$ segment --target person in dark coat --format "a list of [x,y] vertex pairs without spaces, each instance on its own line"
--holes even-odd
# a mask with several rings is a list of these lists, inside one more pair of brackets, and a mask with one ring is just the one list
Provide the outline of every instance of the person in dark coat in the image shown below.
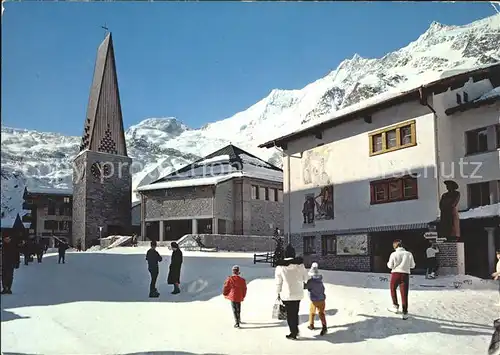
[[65,261],[65,255],[66,251],[69,247],[67,243],[60,241],[58,247],[58,256],[59,254],[58,262],[60,265],[61,261],[64,265]]
[[30,261],[31,247],[29,241],[23,241],[21,245],[21,251],[19,251],[23,254],[24,258],[24,265],[28,265],[29,261]]
[[2,285],[3,289],[1,294],[12,294],[12,290],[11,290],[14,278],[14,269],[18,269],[20,264],[20,251],[18,247],[14,241],[8,236],[4,236],[3,240],[2,251]]
[[162,257],[161,256],[156,249],[157,243],[154,239],[151,243],[151,248],[147,251],[146,258],[148,265],[148,270],[150,274],[151,278],[150,287],[149,297],[154,298],[159,297],[159,293],[156,287],[156,284],[159,272],[159,267],[158,263],[162,261]]
[[35,245],[35,251],[37,258],[37,262],[41,264],[44,252],[44,245],[41,239],[37,241]]
[[180,287],[179,289],[180,282],[180,278],[181,268],[183,260],[183,256],[181,250],[176,242],[172,242],[171,247],[173,251],[171,258],[171,262],[169,270],[168,279],[168,284],[174,286],[174,290],[173,290],[172,294],[180,294]]

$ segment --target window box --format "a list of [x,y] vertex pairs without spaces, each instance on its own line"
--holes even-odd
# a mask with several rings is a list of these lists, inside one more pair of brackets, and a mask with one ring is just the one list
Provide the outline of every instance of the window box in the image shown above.
[[408,175],[400,178],[394,178],[374,181],[370,182],[371,205],[378,204],[409,200],[418,199],[418,189],[417,178]]
[[416,146],[416,120],[410,121],[391,126],[384,129],[369,134],[369,148],[370,146],[369,154],[372,156],[390,152],[414,146]]

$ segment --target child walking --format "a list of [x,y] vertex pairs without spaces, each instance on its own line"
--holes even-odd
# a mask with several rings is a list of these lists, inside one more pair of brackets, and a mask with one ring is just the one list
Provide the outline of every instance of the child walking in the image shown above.
[[234,328],[240,328],[241,318],[241,302],[243,302],[246,296],[247,288],[246,280],[240,276],[240,267],[236,265],[232,267],[232,276],[229,276],[226,280],[223,287],[223,294],[225,298],[231,301],[232,308],[235,321]]
[[310,307],[309,320],[309,324],[308,328],[311,330],[315,330],[314,323],[317,310],[322,324],[322,329],[320,335],[324,336],[327,332],[327,326],[325,310],[326,305],[325,303],[326,297],[325,292],[325,288],[322,280],[322,276],[319,272],[318,268],[318,264],[314,262],[311,267],[309,274],[310,278],[306,284],[306,287],[309,292],[311,303]]
[[159,272],[159,267],[158,263],[162,261],[162,257],[161,256],[156,249],[157,243],[154,239],[151,242],[151,248],[147,251],[146,258],[148,265],[148,270],[150,274],[151,278],[150,287],[149,298],[156,298],[160,295],[156,287],[156,284]]

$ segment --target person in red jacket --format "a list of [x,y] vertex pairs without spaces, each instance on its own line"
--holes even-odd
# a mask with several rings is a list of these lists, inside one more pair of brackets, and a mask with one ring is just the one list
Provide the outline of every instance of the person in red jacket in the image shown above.
[[234,328],[240,328],[241,318],[241,302],[243,302],[246,296],[247,288],[245,279],[240,276],[240,270],[239,266],[235,265],[232,269],[232,275],[227,278],[224,284],[223,290],[223,294],[225,298],[231,301],[233,313],[235,321]]

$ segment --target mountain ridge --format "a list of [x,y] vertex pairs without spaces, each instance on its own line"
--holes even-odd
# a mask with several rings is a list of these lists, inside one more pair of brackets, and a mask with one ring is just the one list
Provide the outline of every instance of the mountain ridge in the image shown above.
[[[176,117],[148,118],[128,128],[125,133],[128,151],[136,164],[133,171],[133,187],[147,184],[166,174],[231,143],[276,165],[281,165],[281,153],[275,149],[263,150],[256,148],[258,144],[329,118],[337,111],[383,93],[394,91],[403,91],[437,79],[454,70],[463,70],[500,61],[500,14],[461,26],[445,25],[435,22],[415,40],[403,47],[378,58],[363,58],[357,52],[349,59],[344,59],[333,71],[299,89],[272,89],[268,95],[247,108],[221,120],[208,123],[199,129],[190,128]],[[20,211],[18,196],[25,187],[71,187],[72,161],[78,152],[81,137],[2,126],[2,216],[10,216]]]

